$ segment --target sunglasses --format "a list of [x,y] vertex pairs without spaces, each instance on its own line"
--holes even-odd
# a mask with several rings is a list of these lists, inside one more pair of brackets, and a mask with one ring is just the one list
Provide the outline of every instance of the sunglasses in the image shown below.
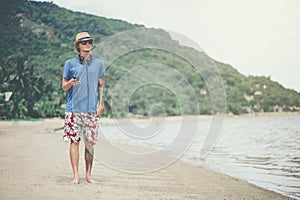
[[89,44],[93,44],[93,41],[92,40],[89,40],[85,41],[80,41],[79,43],[83,45],[86,45],[88,43]]

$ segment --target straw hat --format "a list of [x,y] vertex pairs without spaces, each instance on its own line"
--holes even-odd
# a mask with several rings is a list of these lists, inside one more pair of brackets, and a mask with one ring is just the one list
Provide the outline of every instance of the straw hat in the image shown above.
[[77,34],[75,38],[74,45],[76,51],[78,51],[78,46],[77,46],[80,41],[84,41],[91,40],[94,42],[95,39],[90,36],[88,32],[81,32]]

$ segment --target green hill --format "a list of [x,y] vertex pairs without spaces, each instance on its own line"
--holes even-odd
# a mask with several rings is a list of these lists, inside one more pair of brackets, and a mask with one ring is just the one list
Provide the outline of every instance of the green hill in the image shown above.
[[[72,11],[59,7],[53,3],[22,0],[3,0],[1,4],[0,32],[2,37],[2,44],[0,48],[0,82],[0,117],[5,118],[45,117],[62,116],[64,112],[63,106],[65,99],[65,94],[61,88],[61,82],[63,66],[66,59],[76,56],[72,44],[76,33],[80,31],[89,31],[99,43],[118,33],[144,27],[143,25],[131,24],[120,20],[110,19]],[[131,70],[133,66],[158,63],[166,65],[177,71],[183,76],[196,92],[196,100],[199,105],[199,109],[194,109],[193,105],[180,105],[173,92],[164,87],[157,85],[146,85],[136,91],[129,102],[128,108],[130,112],[140,115],[147,115],[151,105],[158,104],[163,106],[168,115],[180,115],[182,106],[189,114],[211,114],[215,112],[212,107],[209,89],[204,79],[212,78],[212,69],[206,68],[202,71],[204,76],[200,76],[190,63],[176,55],[160,49],[145,48],[138,51],[134,51],[121,56],[115,61],[108,63],[108,55],[102,57],[107,69],[106,93],[105,104],[106,109],[104,115],[112,115],[111,100],[113,94],[109,93],[120,79],[121,75]],[[237,114],[260,111],[299,111],[300,101],[300,94],[295,91],[287,89],[266,77],[247,77],[241,74],[230,65],[215,61],[223,80],[227,98],[226,105],[227,112]],[[162,44],[179,52],[196,57],[201,60],[200,65],[205,63],[208,56],[202,52],[198,52],[191,48],[182,46],[170,37],[169,33],[160,29],[147,29],[143,38],[136,38],[124,37],[122,42],[112,44],[120,50],[127,45],[139,45],[139,42]],[[185,95],[185,101],[194,101],[193,97],[183,88],[178,88],[179,92]],[[154,109],[152,115],[160,114],[160,110]],[[169,75],[173,80],[181,78],[174,75]],[[118,116],[122,116],[122,113],[113,113]],[[112,56],[116,52],[108,52]]]

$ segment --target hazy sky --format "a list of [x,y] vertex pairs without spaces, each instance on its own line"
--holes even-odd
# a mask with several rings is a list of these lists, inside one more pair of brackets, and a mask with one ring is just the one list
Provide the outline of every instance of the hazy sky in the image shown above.
[[294,89],[300,92],[300,0],[150,0],[75,0],[53,0],[54,4],[76,11],[84,12],[110,18],[120,19],[132,23],[142,24],[148,27],[162,28],[180,33],[188,37],[198,43],[208,55],[217,60],[223,62],[230,64],[240,72],[246,75],[259,75],[270,76],[272,80],[276,81],[288,88]]

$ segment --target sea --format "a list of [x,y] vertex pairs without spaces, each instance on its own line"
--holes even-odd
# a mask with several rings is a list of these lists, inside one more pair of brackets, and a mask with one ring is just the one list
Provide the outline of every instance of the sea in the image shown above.
[[[291,115],[287,116],[269,116],[247,117],[226,117],[223,122],[215,144],[209,153],[204,157],[199,154],[205,139],[212,125],[212,118],[201,118],[197,119],[198,127],[195,133],[195,137],[191,138],[191,142],[180,158],[183,161],[196,166],[200,166],[234,177],[245,180],[260,187],[277,192],[295,199],[300,199],[300,115]],[[103,124],[101,128],[104,137],[109,140],[127,144],[154,148],[160,150],[165,148],[172,144],[179,130],[182,125],[180,120],[165,120],[164,123],[157,123],[159,127],[151,137],[140,137],[124,132],[125,124]],[[130,125],[127,124],[125,129],[130,130],[134,130],[134,126],[142,126],[146,127],[152,122],[151,121],[140,124],[133,123]]]
[[[265,189],[273,191],[292,198],[300,200],[300,115],[285,115],[287,116],[227,117],[222,122],[222,127],[218,129],[219,133],[215,144],[205,157],[200,153],[207,135],[213,126],[211,117],[202,117],[196,118],[197,128],[194,135],[189,135],[190,143],[178,158],[185,162],[196,166],[200,166],[224,174],[241,179]],[[123,120],[107,123],[101,123],[101,139],[105,139],[109,141],[150,148],[159,151],[169,147],[177,137],[183,125],[181,120],[165,120],[161,119],[153,124],[152,119],[144,120],[134,120],[128,124]],[[153,130],[153,134],[147,135],[143,134],[140,138],[137,131],[149,127]],[[196,123],[194,117],[187,124],[186,120],[184,125],[192,126]],[[62,135],[62,130],[59,130],[55,132]],[[174,152],[178,153],[178,149],[174,149]]]

